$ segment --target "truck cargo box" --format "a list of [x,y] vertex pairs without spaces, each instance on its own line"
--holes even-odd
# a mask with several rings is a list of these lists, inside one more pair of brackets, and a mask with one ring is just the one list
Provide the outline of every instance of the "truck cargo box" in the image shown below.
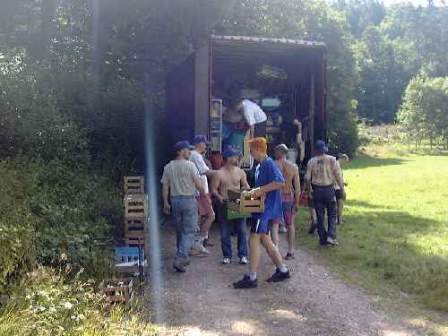
[[[205,134],[213,140],[212,151],[220,151],[226,128],[219,128],[218,121],[226,124],[215,111],[221,103],[222,113],[234,99],[248,98],[260,105],[268,116],[266,134],[271,150],[277,143],[285,143],[291,147],[296,147],[297,120],[300,122],[302,137],[305,147],[305,160],[310,157],[313,142],[317,139],[326,139],[327,116],[326,111],[326,47],[324,43],[298,40],[236,36],[220,36],[212,35],[206,45],[196,51],[177,67],[172,70],[167,80],[167,118],[170,126],[167,141],[174,142],[181,139],[191,140],[195,134]],[[247,148],[241,148],[248,157]],[[237,137],[229,142],[240,141]],[[219,132],[222,138],[217,138]]]

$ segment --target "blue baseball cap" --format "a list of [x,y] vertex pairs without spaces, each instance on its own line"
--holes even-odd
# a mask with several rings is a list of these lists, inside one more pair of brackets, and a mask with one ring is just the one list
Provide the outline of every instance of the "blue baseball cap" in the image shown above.
[[315,150],[323,153],[327,153],[328,152],[328,148],[326,144],[323,140],[317,140],[314,146],[314,148]]
[[238,156],[242,155],[241,154],[241,152],[239,150],[232,147],[227,147],[223,152],[222,154],[223,158],[227,159],[228,158]]
[[184,140],[180,141],[179,141],[174,145],[174,149],[177,151],[179,151],[185,149],[193,149],[193,147],[188,141]]
[[209,144],[209,143],[206,136],[204,135],[198,134],[200,135],[196,135],[193,140],[193,144],[196,145],[201,143],[208,144]]

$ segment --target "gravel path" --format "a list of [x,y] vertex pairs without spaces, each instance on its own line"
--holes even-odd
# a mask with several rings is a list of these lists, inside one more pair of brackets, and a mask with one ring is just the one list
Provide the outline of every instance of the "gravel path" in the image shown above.
[[[211,336],[220,335],[226,336],[247,335],[263,336],[274,335],[303,335],[362,336],[373,335],[396,336],[409,336],[415,334],[391,322],[373,301],[359,289],[345,283],[332,274],[306,251],[300,250],[296,251],[296,260],[287,262],[292,272],[292,278],[280,284],[269,284],[264,281],[273,272],[273,266],[264,254],[258,289],[244,290],[235,290],[229,285],[234,281],[239,279],[247,268],[236,263],[224,266],[220,264],[221,253],[219,245],[219,232],[213,232],[212,239],[215,243],[211,256],[204,258],[194,258],[186,273],[182,274],[175,273],[171,267],[173,254],[174,236],[171,232],[163,232],[163,269],[164,285],[162,297],[165,307],[164,325],[159,335]],[[233,238],[235,251],[237,238]]]

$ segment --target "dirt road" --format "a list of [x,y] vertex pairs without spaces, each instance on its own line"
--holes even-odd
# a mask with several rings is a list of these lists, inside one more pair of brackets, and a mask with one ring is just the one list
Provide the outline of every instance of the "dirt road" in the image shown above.
[[[358,288],[346,284],[333,275],[314,258],[304,251],[299,249],[296,254],[296,259],[288,264],[292,272],[292,278],[280,284],[271,284],[264,281],[273,271],[273,267],[265,254],[263,258],[262,267],[259,277],[259,288],[249,290],[236,290],[231,287],[231,283],[243,275],[247,268],[238,264],[236,259],[231,265],[220,265],[221,253],[219,245],[219,232],[213,232],[212,239],[216,246],[211,249],[212,255],[206,258],[194,258],[186,273],[182,274],[176,273],[171,267],[174,250],[174,234],[165,231],[163,238],[163,266],[164,287],[162,295],[165,310],[164,315],[165,324],[160,335],[210,336],[221,335],[225,336],[248,335],[264,336],[273,335],[301,335],[362,336],[367,335],[402,336],[415,335],[405,327],[391,322],[373,301]],[[235,251],[237,238],[233,238]]]

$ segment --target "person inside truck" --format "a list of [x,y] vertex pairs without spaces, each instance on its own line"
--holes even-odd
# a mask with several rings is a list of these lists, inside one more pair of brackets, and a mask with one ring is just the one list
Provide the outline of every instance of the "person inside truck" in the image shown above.
[[273,243],[270,234],[272,222],[281,220],[282,216],[282,208],[281,191],[285,185],[285,181],[280,170],[275,163],[267,154],[267,142],[265,138],[260,137],[249,140],[250,152],[254,159],[260,162],[256,172],[255,184],[256,188],[251,190],[252,198],[258,198],[265,197],[264,212],[262,213],[253,214],[254,221],[251,228],[250,243],[250,258],[249,273],[245,275],[242,280],[233,283],[234,289],[241,289],[254,288],[258,286],[257,279],[257,272],[260,261],[260,244],[264,247],[272,261],[276,266],[276,271],[268,280],[268,282],[278,282],[286,280],[290,277],[290,272],[283,262],[282,257],[278,250]]
[[244,99],[237,102],[234,107],[234,110],[239,112],[243,117],[249,127],[249,138],[251,139],[257,137],[266,137],[267,116],[260,106],[254,102],[248,99]]
[[[343,223],[343,217],[342,219],[343,214],[344,204],[345,199],[344,198],[341,190],[337,184],[335,184],[335,191],[337,202],[337,223],[338,225]],[[342,175],[342,168],[345,164],[349,162],[349,158],[347,154],[343,154],[341,153],[337,155],[337,161],[340,168]]]

